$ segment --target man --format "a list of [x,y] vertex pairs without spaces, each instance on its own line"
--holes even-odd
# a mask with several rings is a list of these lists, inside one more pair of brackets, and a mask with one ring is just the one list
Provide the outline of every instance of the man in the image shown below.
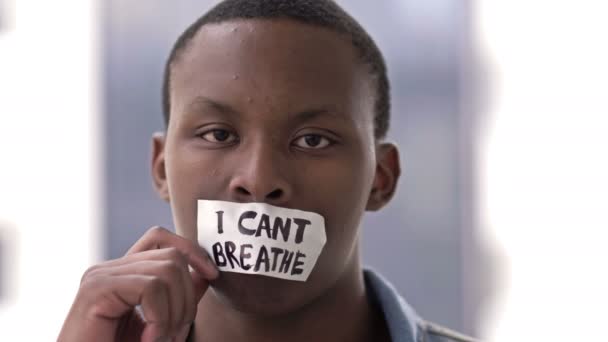
[[[389,85],[383,57],[373,41],[357,23],[332,1],[289,0],[228,0],[222,2],[190,26],[178,39],[167,61],[163,91],[166,131],[153,137],[152,172],[157,193],[171,205],[176,234],[159,227],[149,230],[123,257],[91,267],[83,276],[81,286],[60,335],[60,341],[173,341],[467,341],[471,340],[421,320],[380,276],[361,268],[358,245],[359,228],[364,211],[380,210],[393,196],[400,173],[398,147],[383,140],[389,125]],[[219,271],[198,242],[197,201],[203,199],[243,203],[258,202],[320,214],[325,219],[327,242],[308,279],[303,282]]]

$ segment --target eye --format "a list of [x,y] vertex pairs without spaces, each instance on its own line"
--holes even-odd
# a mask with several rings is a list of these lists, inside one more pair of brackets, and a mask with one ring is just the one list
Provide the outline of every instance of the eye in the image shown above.
[[227,144],[237,141],[236,135],[227,130],[223,129],[212,129],[199,134],[199,137],[207,141],[212,143]]
[[321,149],[327,147],[333,143],[331,140],[321,135],[315,134],[308,134],[295,139],[294,145],[301,148],[308,149]]

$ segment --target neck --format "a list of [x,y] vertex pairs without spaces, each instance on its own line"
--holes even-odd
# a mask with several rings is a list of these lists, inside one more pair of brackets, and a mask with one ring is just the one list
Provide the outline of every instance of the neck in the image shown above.
[[208,292],[200,302],[194,329],[195,341],[274,341],[287,340],[295,342],[304,341],[359,341],[380,340],[377,336],[387,336],[382,315],[370,301],[366,292],[365,285],[358,257],[354,257],[353,262],[331,287],[318,298],[295,312],[274,317],[261,317],[241,312],[221,303],[214,295]]

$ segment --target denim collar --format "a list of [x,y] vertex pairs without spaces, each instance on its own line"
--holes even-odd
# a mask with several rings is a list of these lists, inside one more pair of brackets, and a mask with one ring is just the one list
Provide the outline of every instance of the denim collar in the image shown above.
[[376,301],[384,314],[385,321],[387,325],[393,342],[419,342],[423,334],[420,327],[422,320],[391,284],[379,274],[370,269],[364,269],[364,277],[367,291]]

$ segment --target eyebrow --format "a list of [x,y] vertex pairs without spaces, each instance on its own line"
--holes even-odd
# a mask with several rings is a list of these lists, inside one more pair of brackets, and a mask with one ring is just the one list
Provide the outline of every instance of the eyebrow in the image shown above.
[[[335,106],[329,105],[324,105],[316,108],[287,114],[290,117],[300,122],[310,121],[319,117],[328,116],[346,121],[351,121],[343,115],[340,115]],[[187,106],[188,110],[198,105],[203,105],[211,108],[219,112],[228,116],[235,116],[237,117],[243,115],[238,110],[227,104],[202,96],[198,96]]]
[[196,108],[197,106],[202,105],[209,107],[223,114],[231,116],[240,116],[240,112],[233,108],[229,105],[201,96],[197,96],[186,108],[187,108],[189,112],[192,108]]
[[338,115],[330,108],[320,107],[322,108],[307,110],[303,111],[292,114],[295,120],[299,122],[303,122],[310,121],[319,117],[325,116],[329,116],[339,118],[343,118],[339,115]]

